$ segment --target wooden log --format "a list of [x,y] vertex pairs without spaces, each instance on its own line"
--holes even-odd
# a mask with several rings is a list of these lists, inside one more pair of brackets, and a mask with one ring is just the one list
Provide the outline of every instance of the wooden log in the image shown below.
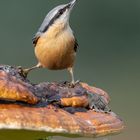
[[1,65],[0,68],[0,129],[23,129],[40,131],[44,131],[49,133],[60,134],[67,134],[85,136],[95,137],[100,136],[105,136],[105,135],[118,133],[122,131],[124,127],[124,125],[122,121],[116,114],[112,112],[108,106],[110,99],[106,92],[96,87],[92,87],[85,83],[80,83],[76,84],[72,89],[67,82],[63,82],[59,83],[55,82],[50,83],[46,82],[38,84],[34,84],[24,77],[22,73],[22,70],[11,66]]

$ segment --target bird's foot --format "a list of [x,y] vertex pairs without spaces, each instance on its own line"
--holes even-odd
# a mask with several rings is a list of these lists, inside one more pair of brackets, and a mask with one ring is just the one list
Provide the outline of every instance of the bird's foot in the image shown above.
[[79,80],[75,81],[73,81],[68,84],[70,88],[74,88],[76,85],[80,84],[81,81]]
[[41,68],[42,67],[40,63],[30,68],[26,69],[24,69],[20,66],[16,67],[19,69],[19,73],[25,78],[27,78],[28,73],[33,70],[37,68]]
[[17,68],[19,71],[20,75],[21,75],[25,78],[27,78],[28,72],[29,74],[30,69],[24,69],[20,66],[17,67]]
[[72,82],[64,81],[59,83],[59,85],[63,86],[67,86],[68,87],[73,88],[77,85],[80,84],[81,81],[79,80],[75,81],[77,82]]

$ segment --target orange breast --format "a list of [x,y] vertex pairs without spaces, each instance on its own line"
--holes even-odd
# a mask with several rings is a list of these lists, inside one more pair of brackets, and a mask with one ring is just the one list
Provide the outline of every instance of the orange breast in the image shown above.
[[73,34],[69,34],[71,33],[67,31],[60,32],[60,34],[57,29],[49,29],[51,30],[40,37],[35,48],[35,54],[38,60],[42,65],[42,66],[47,68],[53,70],[65,69],[73,66],[75,57],[75,53],[74,48],[75,42]]

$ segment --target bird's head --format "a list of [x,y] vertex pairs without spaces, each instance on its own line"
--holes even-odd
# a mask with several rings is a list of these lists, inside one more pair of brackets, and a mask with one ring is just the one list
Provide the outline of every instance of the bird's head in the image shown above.
[[49,12],[48,16],[50,20],[51,23],[51,19],[53,23],[57,22],[60,22],[65,24],[65,23],[69,22],[69,18],[72,10],[75,4],[76,4],[76,0],[72,0],[70,3],[66,4],[60,5],[56,7],[52,10]]
[[[52,29],[56,29],[53,27],[57,27],[58,25],[59,29],[56,31],[56,35],[63,27],[66,27],[66,25],[69,25],[69,19],[71,12],[77,1],[78,0],[71,0],[70,2],[66,4],[60,5],[56,7],[49,12],[45,18],[38,31],[34,37],[33,40],[33,44],[37,44],[36,43],[38,39],[42,34],[46,32],[51,28]],[[53,33],[55,34],[54,31]]]
[[46,32],[50,26],[51,27],[52,25],[59,24],[57,23],[65,25],[69,23],[69,19],[71,12],[73,8],[76,3],[77,0],[71,0],[71,2],[67,4],[60,5],[51,10],[47,15],[42,24],[39,30],[39,32]]

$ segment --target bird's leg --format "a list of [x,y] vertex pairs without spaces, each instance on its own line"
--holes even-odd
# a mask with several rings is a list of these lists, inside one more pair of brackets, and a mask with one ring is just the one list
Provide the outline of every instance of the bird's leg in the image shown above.
[[38,63],[38,64],[30,68],[26,69],[24,69],[24,72],[28,74],[29,72],[37,68],[41,68],[42,67],[40,63]]
[[71,84],[70,82],[71,86],[72,86],[76,85],[75,84],[74,76],[73,69],[71,66],[69,69],[68,67],[68,70],[71,76]]
[[18,69],[19,69],[21,74],[26,78],[29,72],[37,68],[41,68],[42,67],[40,63],[37,64],[37,65],[30,68],[24,69],[21,68],[23,67],[18,67]]

